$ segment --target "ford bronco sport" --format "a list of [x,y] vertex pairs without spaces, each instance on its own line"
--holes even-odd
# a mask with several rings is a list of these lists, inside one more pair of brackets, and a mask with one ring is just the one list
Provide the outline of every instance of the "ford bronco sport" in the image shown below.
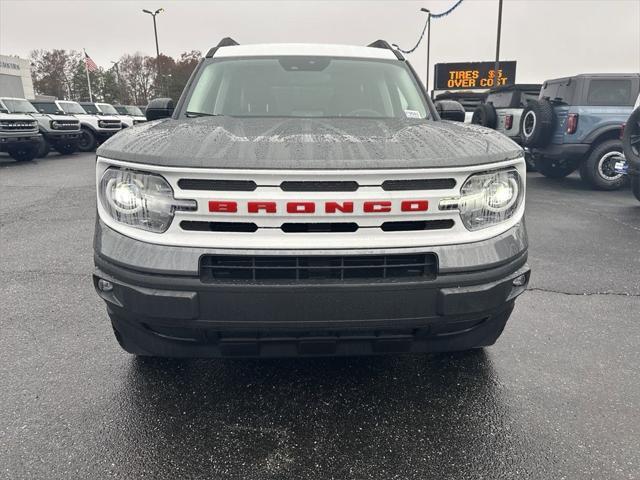
[[522,144],[531,149],[537,170],[549,178],[563,178],[578,169],[583,180],[595,189],[610,190],[620,188],[624,182],[624,176],[615,170],[615,164],[621,159],[622,145],[620,138],[622,126],[632,112],[634,102],[640,90],[640,74],[587,74],[545,81],[538,100],[530,102],[522,115],[521,124]]
[[441,119],[408,62],[384,40],[367,47],[293,44],[241,46],[226,38],[199,62],[174,110],[171,99],[153,99],[146,111],[148,122],[127,129],[99,147],[96,169],[97,201],[94,286],[106,304],[117,340],[126,351],[139,355],[168,356],[262,356],[341,355],[464,350],[494,344],[528,282],[527,239],[524,221],[525,167],[522,148],[503,135],[486,128]]

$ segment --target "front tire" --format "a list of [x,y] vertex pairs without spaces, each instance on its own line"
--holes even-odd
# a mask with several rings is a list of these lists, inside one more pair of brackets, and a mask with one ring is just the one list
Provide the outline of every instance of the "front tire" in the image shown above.
[[95,134],[91,130],[87,128],[83,128],[78,145],[78,149],[82,152],[90,152],[95,150],[97,144],[97,140]]
[[577,163],[574,161],[562,159],[556,159],[536,158],[534,161],[535,169],[544,176],[548,178],[557,179],[564,178],[573,172],[577,169]]
[[67,142],[65,143],[60,143],[54,147],[61,155],[66,155],[74,153],[78,150],[78,143],[76,142]]
[[614,167],[615,163],[621,159],[623,155],[622,143],[618,140],[609,140],[603,142],[595,147],[586,159],[582,163],[580,167],[580,174],[582,179],[593,188],[599,190],[615,190],[619,189],[624,185],[625,179],[623,174],[615,172]]
[[36,158],[42,158],[46,157],[49,153],[51,148],[49,142],[43,138],[38,147],[36,156],[38,157]]
[[39,145],[27,144],[26,144],[13,147],[8,150],[9,155],[18,162],[22,162],[31,161],[36,158],[39,149]]

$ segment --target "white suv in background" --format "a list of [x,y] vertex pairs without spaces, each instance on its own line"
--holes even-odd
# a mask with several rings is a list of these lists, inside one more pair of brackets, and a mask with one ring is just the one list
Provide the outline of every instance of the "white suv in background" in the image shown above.
[[120,116],[130,117],[133,121],[133,125],[147,121],[146,117],[139,107],[130,105],[115,105],[113,106]]
[[81,126],[81,135],[78,147],[80,151],[86,152],[95,150],[97,144],[102,142],[117,133],[122,129],[122,123],[116,116],[110,116],[89,114],[78,102],[65,100],[58,100],[55,102],[62,111],[79,119]]

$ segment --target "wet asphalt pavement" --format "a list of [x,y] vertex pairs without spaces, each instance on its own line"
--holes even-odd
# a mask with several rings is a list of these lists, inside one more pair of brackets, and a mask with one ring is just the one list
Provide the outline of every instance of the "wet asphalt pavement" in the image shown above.
[[557,182],[529,173],[527,219],[530,239],[531,289],[520,298],[504,333],[496,345],[477,353],[340,359],[139,361],[121,351],[113,337],[104,308],[91,284],[94,209],[93,155],[53,156],[23,165],[0,159],[0,479],[188,478],[193,479],[504,479],[640,479],[640,205],[629,192],[592,192],[575,175]]

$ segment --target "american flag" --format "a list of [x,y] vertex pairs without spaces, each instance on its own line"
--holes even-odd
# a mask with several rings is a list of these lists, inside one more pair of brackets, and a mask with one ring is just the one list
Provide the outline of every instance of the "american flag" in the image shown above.
[[85,53],[85,64],[88,71],[92,72],[98,70],[98,66],[95,63],[88,55],[85,50],[84,55]]

